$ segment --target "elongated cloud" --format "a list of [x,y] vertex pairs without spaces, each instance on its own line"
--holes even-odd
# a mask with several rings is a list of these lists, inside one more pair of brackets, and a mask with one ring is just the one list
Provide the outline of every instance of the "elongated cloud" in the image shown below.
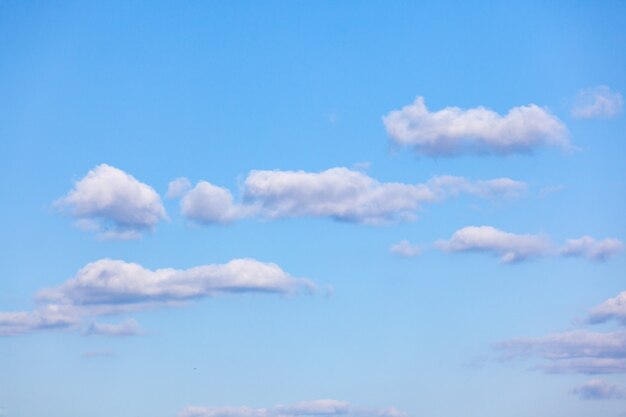
[[181,301],[227,293],[259,292],[278,293],[290,293],[302,288],[313,289],[313,284],[306,280],[294,278],[284,271],[276,264],[259,262],[253,259],[237,259],[224,264],[200,266],[184,270],[178,270],[170,268],[164,269],[150,270],[138,264],[117,260],[103,259],[89,264],[80,270],[76,276],[59,287],[40,291],[38,295],[39,300],[61,304],[70,304],[75,306],[104,305],[120,306],[126,304],[133,305],[154,302]]
[[506,358],[522,358],[537,357],[545,361],[536,368],[551,373],[571,373],[594,374],[626,373],[626,331],[603,332],[579,331],[558,333],[538,338],[522,338],[509,340],[500,343],[495,347],[505,353]]
[[153,230],[158,222],[167,218],[166,212],[159,196],[153,188],[121,170],[106,164],[101,164],[92,170],[83,178],[75,184],[73,189],[64,197],[56,201],[55,205],[68,213],[77,220],[76,224],[80,228],[98,233],[101,238],[124,239],[131,239],[140,237],[143,232]]
[[601,379],[591,379],[582,385],[574,389],[573,393],[577,395],[580,399],[587,400],[597,400],[620,399],[626,399],[626,388],[613,384]]
[[69,313],[67,309],[59,306],[51,305],[40,307],[34,311],[0,312],[0,336],[10,336],[48,330],[65,330],[77,325],[79,320],[75,315]]
[[612,238],[600,240],[587,236],[577,239],[567,240],[566,244],[560,248],[552,244],[546,236],[529,234],[517,234],[503,231],[491,226],[467,226],[456,231],[449,240],[438,240],[434,246],[446,252],[480,252],[489,253],[500,258],[503,263],[514,263],[530,259],[560,254],[569,257],[580,257],[595,261],[605,261],[611,256],[621,251],[624,245],[619,240]]
[[[75,276],[58,287],[40,290],[36,297],[39,306],[31,312],[0,312],[0,335],[6,336],[28,333],[50,329],[78,329],[85,318],[113,314],[119,314],[168,306],[177,306],[184,302],[223,294],[256,293],[292,294],[301,291],[310,292],[315,289],[314,284],[308,280],[291,276],[275,264],[262,262],[252,259],[236,259],[224,264],[205,265],[183,270],[169,268],[152,270],[135,263],[130,263],[119,260],[103,259],[84,266]],[[84,334],[119,335],[130,335],[139,333],[138,324],[132,320],[116,324],[92,324],[85,330]]]
[[186,217],[200,224],[214,224],[227,223],[241,218],[257,216],[268,219],[295,217],[323,217],[345,222],[376,224],[412,220],[416,217],[416,212],[423,204],[436,202],[462,194],[488,198],[517,196],[526,190],[526,184],[506,178],[483,181],[471,181],[462,177],[448,176],[435,177],[423,184],[381,183],[361,172],[339,167],[320,172],[290,171],[252,171],[244,181],[241,203],[235,203],[231,191],[202,180],[181,198],[181,211]]
[[571,111],[572,116],[578,118],[607,118],[614,117],[622,111],[623,105],[623,96],[618,92],[612,91],[608,86],[599,86],[586,89],[579,92]]
[[427,108],[423,97],[417,97],[414,103],[392,112],[382,118],[387,131],[392,140],[399,145],[412,147],[418,153],[430,156],[454,156],[464,154],[500,154],[529,153],[539,147],[546,146],[569,147],[566,127],[558,118],[545,109],[533,104],[513,108],[504,116],[481,106],[465,110],[457,107],[447,107],[441,110],[432,112]]
[[596,261],[603,261],[611,256],[624,250],[624,244],[616,238],[610,238],[599,240],[589,236],[585,236],[578,239],[571,239],[567,241],[561,252],[564,256],[583,257]]
[[311,416],[327,416],[382,417],[406,417],[406,413],[400,411],[392,407],[385,409],[373,409],[352,407],[348,402],[331,399],[320,399],[322,400],[305,401],[289,405],[278,405],[268,408],[253,408],[244,406],[236,407],[208,407],[188,406],[179,413],[177,417],[288,417]]
[[546,237],[535,235],[523,235],[505,232],[490,226],[467,226],[455,232],[449,241],[441,240],[435,243],[436,247],[446,252],[466,252],[470,251],[479,252],[486,252],[500,257],[501,261],[505,263],[511,263],[537,257],[544,256],[552,251],[552,246]]

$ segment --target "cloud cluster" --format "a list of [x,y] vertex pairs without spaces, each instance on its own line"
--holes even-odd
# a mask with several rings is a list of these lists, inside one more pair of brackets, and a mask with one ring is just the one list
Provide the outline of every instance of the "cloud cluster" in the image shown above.
[[[84,266],[75,276],[58,287],[40,290],[36,297],[38,305],[35,310],[28,312],[0,312],[0,335],[8,336],[50,329],[72,329],[78,327],[84,318],[123,313],[166,306],[175,306],[187,301],[229,293],[233,294],[250,292],[263,293],[291,294],[299,291],[312,292],[316,286],[307,279],[292,277],[275,264],[262,262],[252,259],[236,259],[224,264],[212,264],[181,270],[171,268],[150,270],[138,264],[118,260],[102,259]],[[139,328],[134,319],[117,324],[103,324],[93,323],[83,332],[88,335],[130,335],[139,333]]]
[[75,184],[73,189],[64,197],[56,201],[55,205],[76,219],[76,225],[82,229],[97,232],[101,238],[110,239],[132,239],[140,237],[143,232],[153,230],[158,222],[167,218],[166,212],[162,204],[160,197],[153,188],[121,170],[106,164],[102,164],[89,171],[87,175]]
[[465,110],[457,107],[447,107],[441,110],[432,112],[427,108],[423,97],[417,97],[414,103],[393,111],[383,117],[384,126],[392,140],[399,145],[413,147],[417,153],[432,156],[452,156],[464,154],[499,154],[528,153],[541,146],[554,146],[565,147],[569,146],[566,128],[561,121],[547,110],[533,104],[511,108],[505,116],[483,107],[478,107]]
[[[268,219],[295,217],[322,217],[347,222],[377,224],[415,219],[415,213],[423,204],[441,201],[447,198],[465,194],[486,198],[516,196],[526,191],[526,184],[506,178],[483,181],[471,181],[463,177],[447,176],[436,177],[423,184],[382,183],[361,172],[339,167],[319,172],[267,170],[250,172],[243,185],[241,202],[236,204],[230,191],[201,180],[194,188],[183,194],[181,201],[182,212],[187,218],[202,224],[214,224],[227,223],[241,218],[256,216]],[[172,182],[171,188],[179,187]]]
[[613,384],[601,379],[591,379],[584,384],[574,389],[573,393],[577,395],[580,399],[587,400],[596,400],[619,399],[626,399],[626,389],[620,386]]
[[581,257],[595,261],[604,261],[622,250],[624,246],[621,241],[611,238],[600,240],[587,236],[577,239],[567,240],[566,244],[560,248],[552,244],[545,235],[517,234],[503,231],[491,226],[468,226],[456,231],[449,240],[439,240],[434,246],[446,252],[480,252],[489,253],[500,258],[503,263],[513,263],[535,258],[559,254],[569,257]]
[[[600,332],[586,330],[576,330],[551,334],[542,337],[510,339],[497,344],[496,348],[501,351],[506,359],[520,358],[524,359],[533,358],[538,358],[543,361],[535,368],[551,373],[610,374],[626,374],[626,330],[620,329],[614,331]],[[585,320],[578,322],[586,324],[597,324],[616,319],[621,325],[626,325],[626,291],[610,299],[591,309]],[[580,389],[580,395],[589,396],[598,394],[604,386],[595,382]]]
[[581,90],[577,96],[571,111],[572,116],[578,118],[607,118],[614,117],[622,111],[623,105],[623,96],[618,92],[612,91],[608,86],[598,86]]
[[305,401],[289,405],[277,405],[269,408],[233,407],[207,407],[189,406],[183,409],[178,415],[178,417],[289,417],[312,416],[338,416],[340,415],[348,417],[406,417],[407,414],[392,407],[385,409],[373,409],[352,407],[348,402],[331,399],[321,399],[312,401]]

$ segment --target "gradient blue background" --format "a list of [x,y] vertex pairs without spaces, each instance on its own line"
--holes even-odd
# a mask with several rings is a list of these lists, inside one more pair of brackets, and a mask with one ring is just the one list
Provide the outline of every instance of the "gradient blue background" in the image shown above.
[[[87,263],[107,256],[152,267],[187,267],[245,257],[275,262],[290,273],[334,288],[333,296],[225,296],[201,301],[186,308],[154,311],[134,315],[148,334],[133,338],[84,337],[78,334],[46,333],[0,339],[0,407],[8,417],[54,416],[73,417],[167,417],[189,404],[266,406],[320,398],[339,398],[360,406],[394,406],[414,416],[549,417],[622,416],[626,401],[580,401],[569,390],[588,379],[580,375],[548,375],[528,369],[533,363],[499,363],[491,346],[500,340],[563,331],[591,307],[624,290],[625,257],[601,264],[572,259],[546,259],[510,266],[488,256],[446,255],[430,249],[416,259],[398,259],[388,249],[401,238],[426,245],[464,226],[486,224],[517,233],[547,233],[557,242],[583,235],[626,239],[626,152],[626,119],[573,120],[568,111],[578,90],[602,84],[626,92],[626,2],[332,2],[39,2],[1,1],[0,6],[0,265],[0,311],[29,310],[36,290],[60,284]],[[237,190],[237,184],[252,169],[318,170],[369,162],[368,175],[382,181],[422,182],[434,175],[459,175],[481,180],[504,176],[529,183],[529,193],[519,200],[497,203],[465,198],[425,207],[418,221],[383,227],[338,223],[323,219],[247,220],[225,227],[196,227],[181,218],[176,201],[165,201],[171,221],[139,241],[100,241],[72,227],[70,219],[57,215],[51,205],[92,167],[103,162],[118,167],[165,194],[169,180],[182,175]],[[430,108],[485,106],[503,114],[512,107],[532,103],[547,107],[567,124],[575,152],[546,149],[530,155],[426,159],[390,145],[380,117],[411,102],[421,94]],[[111,351],[111,357],[84,358],[84,352]],[[622,375],[610,380],[626,383]]]

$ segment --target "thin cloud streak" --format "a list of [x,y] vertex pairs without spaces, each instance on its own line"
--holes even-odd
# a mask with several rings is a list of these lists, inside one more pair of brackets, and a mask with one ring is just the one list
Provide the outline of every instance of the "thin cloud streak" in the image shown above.
[[177,417],[289,417],[312,416],[335,416],[358,417],[407,417],[407,414],[392,407],[385,409],[374,409],[353,407],[348,402],[332,399],[319,399],[321,400],[305,401],[289,405],[278,405],[268,408],[253,408],[244,406],[238,407],[210,407],[188,406],[179,412]]

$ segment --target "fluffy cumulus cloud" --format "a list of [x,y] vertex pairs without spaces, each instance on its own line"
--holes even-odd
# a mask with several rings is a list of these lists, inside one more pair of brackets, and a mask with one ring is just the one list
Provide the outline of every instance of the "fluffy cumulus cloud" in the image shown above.
[[544,360],[535,368],[551,373],[571,373],[594,374],[626,373],[626,331],[600,332],[595,332],[583,330],[573,331],[553,334],[537,338],[518,338],[499,343],[496,347],[503,352],[506,358],[523,358],[536,357]]
[[238,407],[207,407],[189,406],[183,409],[178,415],[178,417],[287,417],[310,416],[337,416],[341,415],[359,417],[406,417],[406,413],[400,411],[393,407],[385,409],[373,409],[353,407],[348,402],[331,399],[320,399],[322,400],[305,401],[289,405],[278,405],[267,408],[253,408],[244,406]]
[[572,239],[568,240],[560,252],[565,256],[583,257],[592,260],[599,261],[603,261],[624,249],[624,244],[616,238],[608,238],[601,240],[597,240],[594,238],[589,236],[585,236],[578,239]]
[[431,111],[427,108],[423,97],[417,97],[414,103],[393,111],[382,118],[387,131],[392,140],[399,145],[412,147],[418,153],[430,156],[452,156],[464,154],[501,154],[528,153],[541,146],[550,146],[569,147],[567,131],[563,123],[546,109],[533,104],[511,108],[505,116],[483,107],[464,109],[456,107],[447,107],[438,111]]
[[139,181],[132,176],[119,169],[106,164],[101,164],[88,172],[86,176],[74,184],[74,188],[64,197],[56,201],[55,205],[68,213],[77,220],[77,226],[83,229],[97,232],[101,238],[126,239],[139,238],[143,232],[152,230],[158,222],[168,218],[160,197],[152,187]]
[[507,263],[517,262],[531,258],[543,256],[551,252],[552,247],[548,239],[544,236],[524,234],[516,234],[503,231],[490,226],[469,226],[456,231],[449,240],[441,240],[435,243],[435,246],[446,252],[466,252],[470,251],[491,253],[496,256],[499,256],[502,262]]
[[[306,279],[293,277],[275,264],[262,262],[252,259],[236,259],[224,264],[210,264],[182,270],[170,268],[151,270],[140,265],[119,260],[103,259],[84,266],[75,276],[56,288],[42,289],[37,295],[38,307],[31,312],[0,312],[0,335],[7,336],[52,329],[79,329],[85,318],[124,313],[166,306],[177,306],[184,302],[222,294],[261,293],[291,294],[301,291],[310,292],[315,289],[314,284]],[[139,325],[133,320],[115,324],[92,323],[82,332],[88,335],[92,334],[117,336],[139,334]]]
[[403,240],[390,247],[390,252],[396,255],[403,257],[415,257],[420,255],[422,251],[421,246],[411,243],[407,240]]
[[446,176],[436,177],[425,183],[417,184],[393,183],[382,183],[361,172],[341,167],[318,172],[267,170],[250,172],[243,185],[241,202],[235,203],[231,191],[201,180],[195,187],[184,194],[181,200],[181,210],[186,217],[201,224],[227,223],[240,218],[257,216],[262,218],[273,219],[292,217],[323,217],[346,222],[381,224],[415,219],[416,212],[423,204],[436,202],[461,194],[466,194],[486,198],[517,196],[526,190],[526,184],[506,178],[483,181],[471,181],[462,177]]
[[200,181],[197,185],[183,196],[181,202],[181,210],[184,216],[202,224],[223,223],[228,223],[237,219],[243,216],[244,210],[240,207],[234,204],[232,194],[228,189],[216,186],[206,181]]
[[621,241],[611,238],[600,240],[587,236],[577,239],[570,239],[561,247],[552,244],[546,236],[529,234],[517,234],[503,231],[491,226],[467,226],[456,231],[449,240],[438,240],[434,246],[446,252],[480,252],[489,253],[500,258],[503,263],[513,263],[535,258],[560,254],[569,257],[580,257],[596,261],[604,261],[624,248]]
[[571,111],[572,116],[578,118],[607,118],[614,117],[622,111],[623,105],[623,96],[618,92],[612,91],[608,86],[599,86],[582,90],[578,94]]
[[584,400],[596,400],[619,399],[626,399],[626,389],[620,386],[601,379],[591,379],[582,385],[574,389],[572,392]]

